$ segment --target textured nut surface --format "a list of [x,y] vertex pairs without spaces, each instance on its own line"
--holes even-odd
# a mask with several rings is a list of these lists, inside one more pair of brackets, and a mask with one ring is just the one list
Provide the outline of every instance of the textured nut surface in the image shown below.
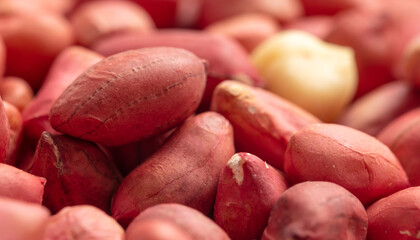
[[182,122],[195,111],[202,97],[206,81],[206,73],[204,63],[190,52],[181,49],[161,47],[163,48],[150,48],[128,51],[108,57],[93,66],[80,76],[65,90],[52,107],[50,113],[50,120],[52,127],[58,131],[80,138],[104,144],[110,146],[121,145],[140,140],[166,131]]

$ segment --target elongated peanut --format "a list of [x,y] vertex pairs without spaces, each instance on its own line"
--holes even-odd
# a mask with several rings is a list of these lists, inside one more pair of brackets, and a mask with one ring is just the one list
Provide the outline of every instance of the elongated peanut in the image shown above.
[[205,88],[206,78],[205,64],[198,58],[190,52],[181,49],[161,47],[162,48],[148,48],[128,51],[108,57],[93,66],[80,76],[65,90],[52,107],[50,113],[50,120],[52,127],[58,131],[83,139],[92,141],[111,146],[121,145],[140,140],[166,131],[181,123],[195,111],[200,102]]
[[[220,177],[214,210],[213,217],[216,223],[226,231],[232,240],[245,240],[260,239],[265,227],[266,227],[271,210],[274,204],[287,188],[286,180],[280,172],[269,165],[256,156],[248,153],[237,153],[229,160]],[[237,226],[247,226],[243,228]]]
[[285,156],[285,172],[288,178],[294,182],[311,181],[330,181],[342,186],[356,196],[363,204],[367,205],[381,198],[389,195],[410,186],[407,176],[398,160],[389,148],[376,139],[364,133],[354,129],[340,125],[332,124],[313,124],[302,129],[293,135],[289,143]]
[[206,112],[190,118],[175,132],[170,137],[160,149],[130,173],[121,184],[114,198],[112,208],[112,214],[121,224],[126,225],[132,221],[138,214],[148,207],[161,203],[180,203],[196,209],[209,216],[215,200],[220,173],[234,152],[232,126],[222,115],[212,112]]
[[213,95],[211,109],[225,116],[232,124],[234,128],[235,144],[237,150],[251,153],[256,155],[277,169],[283,169],[284,155],[286,148],[291,136],[301,128],[307,125],[321,122],[316,117],[290,102],[265,90],[247,85],[234,81],[225,81],[218,85]]

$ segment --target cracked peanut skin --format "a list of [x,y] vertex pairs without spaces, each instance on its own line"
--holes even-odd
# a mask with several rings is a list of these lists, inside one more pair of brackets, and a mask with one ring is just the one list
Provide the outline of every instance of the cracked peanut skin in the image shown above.
[[342,187],[334,183],[317,181],[311,182],[310,181],[295,185],[285,191],[275,204],[271,212],[268,223],[261,240],[288,239],[327,240],[364,240],[367,233],[368,219],[367,214],[361,202],[352,194]]
[[386,240],[392,240],[396,239],[403,240],[409,240],[420,239],[420,217],[419,219],[420,211],[420,186],[405,189],[379,200],[370,206],[367,210],[369,223],[368,228],[367,240],[373,240],[377,239]]
[[[126,240],[190,240],[194,239],[207,240],[228,240],[230,239],[226,233],[216,224],[212,220],[196,210],[184,205],[173,203],[169,203],[165,204],[159,204],[152,207],[148,208],[136,217],[126,230]],[[173,234],[168,236],[168,233]]]
[[213,216],[214,221],[226,231],[232,240],[245,240],[260,239],[268,220],[272,207],[281,195],[288,187],[284,176],[276,169],[269,165],[258,157],[248,153],[236,153],[228,162],[221,174],[218,186]]
[[407,176],[398,160],[388,147],[375,138],[357,130],[344,126],[333,124],[313,124],[304,128],[292,136],[285,154],[285,172],[289,180],[293,182],[314,181],[326,181],[333,182],[344,187],[361,200],[362,204],[367,205],[379,199],[410,186]]
[[180,203],[196,209],[204,214],[209,215],[213,206],[216,195],[220,173],[234,152],[232,127],[229,122],[222,116],[214,112],[206,112],[190,118],[176,130],[160,149],[130,173],[122,182],[113,200],[112,209],[112,216],[125,226],[129,224],[138,214],[148,207],[161,203]]
[[72,205],[89,204],[97,207],[109,213],[110,212],[111,200],[122,179],[121,175],[112,161],[96,144],[67,136],[61,135],[54,135],[44,131],[41,136],[33,158],[30,164],[28,172],[47,179],[44,192],[44,199],[43,204],[49,208],[54,214],[64,207]]
[[99,143],[108,146],[118,146],[150,137],[168,130],[181,123],[195,111],[201,100],[206,83],[206,67],[204,62],[191,53],[185,50],[173,48],[159,47],[161,48],[149,48],[127,51],[108,57],[91,67],[76,79],[63,93],[57,100],[50,111],[50,121],[53,128],[58,131],[75,137]]
[[227,80],[217,86],[214,92],[210,109],[221,114],[229,120],[234,128],[235,146],[238,151],[247,152],[257,156],[279,170],[283,170],[284,160],[284,154],[291,136],[300,129],[310,124],[322,122],[310,113],[289,101],[278,96],[266,90],[246,85],[235,81]]

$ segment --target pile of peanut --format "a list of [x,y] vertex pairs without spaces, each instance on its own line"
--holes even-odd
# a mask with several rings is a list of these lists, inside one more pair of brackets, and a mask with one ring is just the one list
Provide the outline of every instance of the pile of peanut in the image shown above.
[[420,239],[420,1],[416,0],[27,0],[0,0],[0,240],[356,240],[401,240]]

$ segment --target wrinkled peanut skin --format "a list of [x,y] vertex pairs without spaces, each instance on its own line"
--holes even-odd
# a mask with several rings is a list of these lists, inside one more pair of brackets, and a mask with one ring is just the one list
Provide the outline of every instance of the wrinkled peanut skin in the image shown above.
[[407,176],[398,160],[388,147],[376,139],[364,133],[354,129],[340,125],[332,124],[313,124],[304,128],[292,136],[285,154],[285,163],[284,167],[286,175],[292,182],[315,181],[329,181],[341,185],[357,197],[364,205],[368,205],[374,201],[410,186]]
[[129,223],[141,212],[145,209],[156,204],[173,202],[183,204],[196,209],[206,215],[210,215],[215,200],[220,173],[229,159],[234,153],[232,126],[222,115],[212,112],[206,112],[190,118],[174,132],[161,148],[129,174],[122,182],[113,200],[112,209],[112,216],[125,226]]
[[164,132],[178,125],[195,112],[201,100],[204,91],[206,80],[205,64],[201,60],[191,53],[181,49],[161,47],[162,48],[148,48],[128,51],[108,57],[91,67],[76,79],[55,102],[50,111],[50,121],[53,128],[58,131],[79,138],[99,143],[108,146],[117,146],[141,140]]
[[284,154],[291,136],[297,131],[303,127],[315,123],[322,122],[308,112],[302,109],[296,105],[286,100],[263,89],[250,86],[234,81],[225,81],[218,85],[214,92],[210,109],[223,115],[231,122],[234,129],[235,143],[236,149],[240,151],[252,153],[276,168],[282,170],[284,162]]

